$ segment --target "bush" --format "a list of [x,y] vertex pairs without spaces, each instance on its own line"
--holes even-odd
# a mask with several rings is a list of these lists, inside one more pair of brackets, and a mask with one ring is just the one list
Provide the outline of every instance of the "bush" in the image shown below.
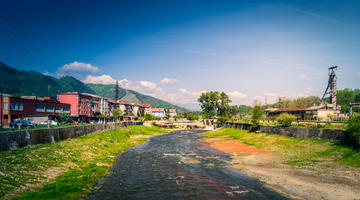
[[354,113],[346,122],[346,130],[348,133],[352,143],[356,146],[360,146],[360,113]]
[[184,118],[184,116],[180,114],[181,115],[175,115],[174,117],[175,119],[179,119]]
[[280,115],[276,117],[276,121],[278,121],[282,126],[287,127],[291,126],[291,123],[296,120],[296,117],[293,115],[287,113],[284,113],[280,114]]
[[259,122],[261,118],[263,115],[263,113],[259,105],[257,105],[253,108],[252,112],[251,121],[253,125],[255,128],[258,127],[259,127]]
[[216,122],[218,127],[220,127],[230,119],[226,117],[221,117],[221,116],[217,118],[217,122]]
[[145,121],[154,120],[161,120],[161,117],[156,117],[150,114],[146,113],[143,117]]
[[198,116],[197,116],[192,113],[188,113],[190,114],[187,114],[186,118],[189,120],[198,120]]

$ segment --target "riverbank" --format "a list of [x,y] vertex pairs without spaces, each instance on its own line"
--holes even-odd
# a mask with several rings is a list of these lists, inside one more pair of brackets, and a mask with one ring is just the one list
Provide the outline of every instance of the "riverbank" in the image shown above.
[[87,193],[94,182],[107,174],[115,159],[118,155],[131,147],[144,142],[151,136],[167,133],[167,130],[156,127],[132,126],[129,127],[96,133],[78,138],[70,139],[55,143],[32,146],[12,151],[0,152],[0,199],[76,199]]
[[354,151],[347,147],[344,147],[328,141],[312,139],[304,139],[261,133],[249,133],[248,131],[229,128],[223,128],[215,131],[207,132],[203,133],[205,140],[208,144],[212,148],[232,154],[231,166],[252,177],[255,177],[264,182],[266,187],[292,198],[307,199],[358,199],[360,195],[360,153]]

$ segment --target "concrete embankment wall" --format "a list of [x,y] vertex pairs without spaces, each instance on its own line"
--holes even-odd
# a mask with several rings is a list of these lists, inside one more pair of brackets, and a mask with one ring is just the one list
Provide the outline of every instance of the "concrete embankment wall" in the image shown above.
[[[286,127],[264,126],[260,126],[259,131],[265,133],[281,135],[299,138],[309,138],[327,140],[335,142],[340,142],[344,141],[346,136],[346,132],[344,130],[338,129],[322,129],[300,128]],[[225,122],[224,127],[240,129],[250,130],[254,127],[250,124],[232,123],[226,123]]]
[[56,128],[43,129],[21,130],[6,132],[0,132],[0,151],[12,150],[25,147],[31,145],[51,143],[61,141],[70,138],[74,138],[97,132],[105,130],[111,130],[123,127],[134,125],[140,125],[143,123],[139,122],[127,121],[125,122],[113,123],[103,124],[87,125]]

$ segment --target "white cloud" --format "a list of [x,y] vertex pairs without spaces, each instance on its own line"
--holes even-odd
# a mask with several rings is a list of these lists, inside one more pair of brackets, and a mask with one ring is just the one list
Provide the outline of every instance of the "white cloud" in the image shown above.
[[239,100],[245,99],[247,96],[247,94],[237,91],[231,91],[233,92],[229,92],[227,93],[232,101],[235,102]]
[[152,82],[148,81],[140,81],[140,83],[141,85],[150,89],[155,89],[156,88],[156,84]]
[[306,78],[307,80],[307,75],[303,73],[304,74],[300,74],[300,78],[305,80]]
[[81,72],[96,73],[102,71],[96,66],[94,66],[88,63],[83,63],[75,61],[71,63],[63,65],[58,71],[61,72]]
[[161,80],[160,79],[160,83],[165,84],[169,84],[179,82],[179,80],[177,79],[165,78]]
[[97,76],[88,75],[86,79],[82,81],[85,83],[103,84],[115,84],[116,80],[114,79],[109,75],[103,74],[105,75]]
[[153,96],[158,97],[160,96],[163,91],[161,88],[157,87],[158,86],[154,83],[149,81],[131,81],[127,79],[123,79],[119,81],[119,86],[124,88],[127,89],[134,90],[138,92]]

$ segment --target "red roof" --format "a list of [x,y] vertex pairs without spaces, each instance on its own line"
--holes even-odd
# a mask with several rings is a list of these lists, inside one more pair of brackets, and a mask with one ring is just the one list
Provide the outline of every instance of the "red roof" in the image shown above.
[[122,105],[130,105],[130,103],[126,101],[122,100],[119,100],[116,102]]
[[310,108],[308,107],[305,107],[301,108],[283,108],[273,111],[274,112],[287,112],[300,111],[304,111]]
[[166,110],[163,108],[152,108],[151,111],[154,112],[163,112]]
[[147,108],[151,108],[151,104],[142,104],[142,106]]
[[171,113],[175,113],[176,111],[176,109],[169,109],[170,114]]

